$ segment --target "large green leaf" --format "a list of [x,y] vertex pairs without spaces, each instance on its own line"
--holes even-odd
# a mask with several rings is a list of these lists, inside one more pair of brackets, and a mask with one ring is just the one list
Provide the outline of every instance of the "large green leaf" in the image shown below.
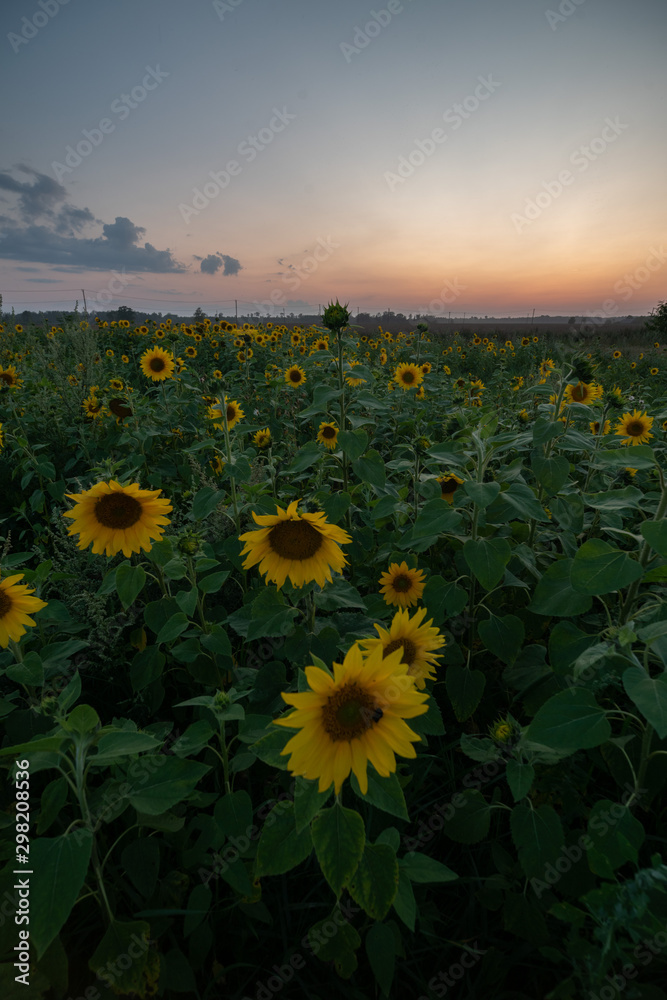
[[88,830],[78,829],[75,833],[65,834],[56,838],[34,839],[31,844],[30,858],[33,874],[25,877],[29,885],[30,895],[30,938],[39,960],[64,925],[76,901],[87,874],[93,841],[92,835]]
[[294,802],[281,801],[277,803],[264,821],[257,851],[255,872],[257,876],[282,874],[293,869],[310,855],[313,847],[310,830],[307,826],[297,833],[295,823]]
[[578,550],[571,566],[570,581],[574,590],[581,594],[590,595],[601,595],[622,589],[641,577],[644,571],[642,566],[626,553],[598,538],[593,538],[585,542]]
[[581,686],[557,693],[553,696],[539,709],[524,735],[527,740],[541,745],[570,753],[580,749],[588,749],[601,745],[611,737],[611,728],[604,711],[596,701],[592,693]]
[[444,832],[454,841],[465,844],[471,844],[479,842],[487,836],[489,830],[491,812],[488,804],[478,789],[468,789],[454,795],[450,801],[454,811],[452,815],[444,818]]
[[294,800],[295,826],[298,833],[311,823],[314,817],[326,803],[333,792],[333,783],[328,789],[321,793],[319,791],[319,784],[317,780],[308,780],[298,776],[295,780]]
[[560,492],[568,478],[570,467],[569,461],[563,456],[559,455],[546,456],[538,450],[531,453],[531,465],[536,478],[547,494],[551,496]]
[[417,551],[423,551],[432,545],[442,533],[455,531],[461,523],[461,515],[440,498],[436,498],[424,504],[411,530],[406,533],[398,545],[399,549],[411,548]]
[[511,557],[511,549],[509,543],[503,538],[467,540],[463,548],[463,554],[466,562],[476,578],[485,589],[490,590],[494,588],[504,576],[505,568]]
[[381,777],[369,763],[367,769],[368,789],[366,795],[362,795],[356,775],[351,774],[351,785],[355,793],[362,799],[390,814],[405,820],[409,819],[404,795],[396,774],[391,774],[387,777]]
[[623,672],[623,684],[626,692],[631,699],[657,733],[660,739],[665,739],[667,735],[667,676],[664,672],[652,678],[644,670],[638,667],[632,667]]
[[488,619],[479,623],[478,630],[480,637],[488,649],[503,662],[509,665],[515,660],[521,648],[525,634],[524,626],[520,619],[513,615],[507,615],[501,618],[493,615]]
[[484,483],[479,483],[469,480],[463,483],[462,489],[473,501],[478,508],[484,509],[496,499],[500,492],[500,484],[496,482]]
[[441,862],[436,859],[418,852],[409,852],[399,862],[400,870],[405,873],[411,882],[428,884],[443,883],[457,880],[459,876]]
[[520,863],[527,878],[543,879],[547,865],[554,863],[560,855],[564,842],[564,834],[560,819],[552,806],[544,805],[534,808],[528,803],[523,802],[513,808],[510,821],[512,838],[518,851]]
[[577,616],[588,611],[592,604],[592,599],[574,590],[570,582],[570,576],[573,559],[560,559],[550,565],[536,586],[529,610],[535,614],[566,617]]
[[211,770],[210,766],[193,761],[160,755],[146,755],[132,768],[133,774],[137,769],[139,773],[130,784],[126,796],[137,811],[151,815],[160,815],[188,797],[193,791],[199,780]]
[[367,433],[362,430],[354,431],[340,430],[337,442],[339,446],[351,461],[358,459],[364,452],[367,446],[369,438]]
[[[133,993],[139,996],[145,996],[149,981],[154,979],[159,970],[159,955],[149,948],[150,926],[146,921],[119,921],[114,919],[106,931],[89,962],[89,966],[104,984],[120,995]],[[118,960],[126,956],[132,959],[129,965],[120,965]]]
[[629,466],[640,470],[652,468],[656,463],[654,452],[649,446],[643,445],[621,446],[617,449],[599,450],[592,459],[592,463],[597,467],[623,469]]
[[667,558],[667,519],[663,519],[659,521],[646,521],[641,524],[640,529],[642,535],[651,548],[658,552],[663,558]]
[[125,562],[117,567],[115,578],[116,589],[124,609],[128,609],[142,590],[146,581],[146,573],[142,566],[133,566],[130,562]]
[[507,761],[506,772],[506,777],[515,802],[519,801],[525,797],[531,789],[535,775],[535,771],[532,765],[515,759],[511,759]]
[[363,455],[352,462],[352,468],[356,476],[360,479],[362,483],[368,483],[373,486],[381,488],[384,487],[386,479],[385,464],[379,453],[375,450],[371,449]]
[[355,872],[345,885],[354,900],[359,903],[367,914],[377,920],[383,920],[392,905],[398,888],[399,870],[397,858],[392,848],[386,844],[373,845],[366,843],[361,859]]
[[510,484],[486,510],[487,522],[500,523],[517,519],[521,520],[534,519],[540,522],[544,522],[549,520],[548,516],[544,511],[532,489],[523,483],[515,482]]
[[395,972],[396,954],[396,938],[391,927],[386,924],[376,922],[371,927],[366,935],[365,946],[370,965],[383,997],[389,997]]
[[460,723],[467,720],[475,710],[481,699],[485,687],[486,679],[483,672],[453,664],[448,666],[445,676],[446,689],[457,719]]
[[356,871],[364,851],[365,839],[364,823],[361,817],[356,811],[344,808],[337,801],[333,808],[322,810],[315,816],[311,827],[313,843],[320,866],[327,881],[338,898],[345,884],[350,880]]
[[621,803],[604,799],[595,803],[591,811],[588,822],[588,835],[591,842],[587,848],[588,863],[591,871],[604,878],[615,879],[614,871],[629,861],[638,865],[638,853],[645,839],[645,832],[642,823]]

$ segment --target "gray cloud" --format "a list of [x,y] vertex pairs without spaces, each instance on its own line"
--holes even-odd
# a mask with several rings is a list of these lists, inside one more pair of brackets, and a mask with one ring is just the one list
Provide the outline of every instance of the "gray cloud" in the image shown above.
[[242,268],[239,260],[228,255],[218,252],[215,254],[210,254],[206,258],[200,259],[200,269],[202,273],[209,274],[215,274],[223,267],[223,276],[228,276],[237,274]]

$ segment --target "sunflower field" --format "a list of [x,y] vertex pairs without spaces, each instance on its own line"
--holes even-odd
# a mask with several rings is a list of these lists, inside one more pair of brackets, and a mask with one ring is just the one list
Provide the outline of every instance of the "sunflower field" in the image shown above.
[[339,302],[329,304],[318,327],[218,322],[133,324],[74,316],[51,328],[0,323],[0,758],[4,777],[0,818],[0,996],[41,1000],[109,1000],[114,997],[215,1000],[437,998],[667,1000],[667,868],[665,835],[667,766],[667,357],[651,332],[642,352],[599,342],[586,353],[524,335],[505,340],[472,334],[362,332]]

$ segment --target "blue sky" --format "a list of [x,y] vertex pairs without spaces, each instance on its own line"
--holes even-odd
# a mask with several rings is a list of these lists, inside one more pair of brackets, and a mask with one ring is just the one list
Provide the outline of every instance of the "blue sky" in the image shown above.
[[71,306],[79,288],[101,309],[125,303],[151,310],[229,310],[297,313],[336,297],[364,310],[511,315],[550,313],[643,314],[665,297],[667,204],[664,194],[667,5],[661,0],[509,0],[392,0],[388,3],[245,0],[5,0],[0,11],[0,78],[6,99],[0,174],[0,287],[6,308]]

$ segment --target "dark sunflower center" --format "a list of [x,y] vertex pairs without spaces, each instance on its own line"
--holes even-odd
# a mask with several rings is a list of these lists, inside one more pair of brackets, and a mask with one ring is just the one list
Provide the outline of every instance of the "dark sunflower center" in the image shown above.
[[124,418],[132,415],[133,412],[131,408],[126,405],[124,400],[116,398],[109,401],[109,408],[113,414],[120,418]]
[[290,371],[290,380],[297,383],[301,382],[301,374],[298,370]]
[[594,422],[593,427],[594,433],[598,435],[600,428],[600,423],[598,422]]
[[453,477],[450,477],[441,482],[441,493],[446,494],[454,491],[459,484]]
[[415,377],[413,372],[409,371],[405,371],[402,376],[404,382],[410,384],[414,381]]
[[1,381],[10,386],[13,385],[13,379],[11,373],[7,372],[0,372],[0,381]]
[[229,404],[226,408],[226,415],[228,423],[230,423],[235,419],[236,415],[236,408]]
[[284,520],[272,527],[269,534],[269,540],[272,550],[281,558],[300,561],[309,559],[315,555],[323,544],[323,536],[307,520]]
[[11,598],[4,589],[0,589],[0,620],[2,620],[10,611],[12,607],[12,600]]
[[633,420],[628,422],[626,426],[626,433],[634,437],[638,437],[643,435],[644,431],[644,426],[643,422],[637,420]]
[[159,356],[151,358],[148,365],[151,370],[156,373],[162,372],[165,368],[166,364],[163,358]]
[[396,592],[405,593],[411,589],[412,583],[411,578],[404,574],[400,574],[393,580],[393,588]]
[[322,429],[322,435],[323,437],[331,439],[335,437],[337,432],[335,428],[328,426]]
[[105,527],[118,530],[127,529],[133,526],[140,520],[142,512],[142,504],[133,497],[118,491],[101,497],[95,504],[95,516],[97,521]]
[[356,683],[351,683],[343,686],[332,695],[322,709],[322,719],[325,731],[333,741],[349,741],[360,736],[382,717],[378,708],[368,691]]
[[402,647],[403,650],[402,661],[410,666],[414,663],[417,655],[417,649],[415,645],[410,639],[404,638],[399,638],[391,641],[383,651],[383,658],[386,658],[389,654]]
[[588,396],[588,391],[586,386],[582,383],[578,383],[572,391],[572,399],[576,401],[581,401],[585,400]]

